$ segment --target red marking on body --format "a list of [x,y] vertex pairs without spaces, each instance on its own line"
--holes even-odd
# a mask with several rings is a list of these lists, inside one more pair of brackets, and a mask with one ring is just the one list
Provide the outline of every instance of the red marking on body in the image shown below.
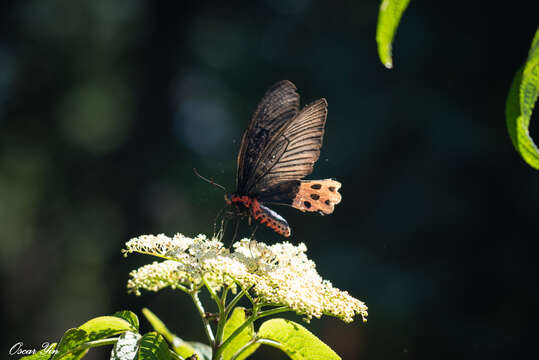
[[244,196],[232,195],[230,197],[230,201],[233,203],[239,203],[243,204],[246,208],[250,208],[253,199],[248,196]]
[[250,210],[251,217],[258,221],[262,224],[270,228],[279,234],[285,237],[289,237],[291,233],[290,228],[288,224],[284,223],[277,218],[272,215],[266,208],[262,208],[260,202],[256,198],[252,198],[248,196],[231,195],[229,200],[233,203],[241,203],[242,205]]

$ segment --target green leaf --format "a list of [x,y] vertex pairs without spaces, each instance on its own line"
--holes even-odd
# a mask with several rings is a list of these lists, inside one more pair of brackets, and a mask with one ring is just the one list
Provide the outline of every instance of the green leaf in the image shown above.
[[190,342],[186,342],[191,348],[195,350],[196,354],[198,355],[198,359],[203,360],[210,360],[212,357],[212,348],[208,345],[203,343],[191,341]]
[[89,341],[88,333],[86,331],[79,328],[73,328],[66,331],[63,336],[56,348],[57,352],[52,359],[57,360],[55,359],[69,360],[78,359],[85,355],[88,351],[88,349],[80,350],[76,352],[70,352],[74,349],[88,341]]
[[283,319],[271,319],[262,324],[258,332],[258,338],[268,340],[263,343],[277,348],[283,351],[293,360],[322,359],[341,359],[333,350],[304,327],[294,322]]
[[143,308],[142,311],[143,314],[150,323],[154,330],[164,336],[167,341],[171,344],[174,351],[178,354],[184,358],[187,358],[195,353],[196,351],[190,344],[182,339],[171,332],[169,330],[163,322],[152,312],[148,308]]
[[526,162],[535,169],[539,169],[539,150],[529,134],[529,125],[533,109],[539,94],[539,28],[533,39],[527,60],[523,67],[518,71],[513,80],[506,102],[506,121],[508,132],[514,147]]
[[[222,354],[224,359],[227,360],[231,358],[237,351],[254,338],[254,325],[251,323],[232,340],[224,350]],[[227,321],[224,328],[223,341],[224,341],[239,327],[246,321],[245,309],[241,307],[236,307]],[[254,352],[258,348],[259,344],[254,344],[243,351],[236,359],[245,359]]]
[[55,351],[57,345],[58,344],[54,343],[49,345],[46,349],[43,349],[39,351],[34,354],[27,356],[21,357],[20,360],[48,360],[52,357],[51,356]]
[[61,360],[77,360],[81,359],[88,353],[89,349],[90,348],[88,348],[75,352],[73,352],[61,357]]
[[[187,358],[198,352],[195,349],[191,344],[178,337],[175,337],[172,343],[172,347],[175,353],[179,355],[184,358]],[[201,356],[202,358],[202,354],[198,354]]]
[[88,335],[89,341],[97,340],[102,339],[128,331],[137,331],[137,329],[127,321],[122,318],[115,316],[100,316],[102,317],[97,317],[88,321],[78,328],[85,331]]
[[131,324],[138,332],[139,328],[139,320],[136,314],[128,310],[122,310],[124,311],[119,311],[114,313],[113,316],[121,318],[125,320]]
[[152,312],[148,309],[143,307],[142,312],[143,314],[150,323],[154,330],[164,336],[168,341],[172,343],[175,336],[172,332],[170,332],[164,323]]
[[377,26],[376,39],[378,46],[378,51],[380,59],[386,68],[393,68],[392,53],[392,42],[403,13],[406,9],[410,0],[381,0]]
[[141,338],[139,342],[139,346],[138,359],[143,360],[170,360],[171,356],[169,352],[169,349],[165,340],[161,335],[155,332],[151,332],[146,334]]
[[132,360],[136,358],[137,352],[139,348],[139,340],[141,339],[141,335],[138,333],[128,331],[119,336],[118,340],[114,346],[112,350],[110,360]]
[[89,350],[88,348],[74,352],[72,351],[86,342],[102,339],[128,331],[136,330],[130,323],[122,318],[114,316],[102,316],[90,320],[82,325],[78,328],[69,329],[64,335],[56,348],[57,352],[52,359],[75,360],[82,358]]

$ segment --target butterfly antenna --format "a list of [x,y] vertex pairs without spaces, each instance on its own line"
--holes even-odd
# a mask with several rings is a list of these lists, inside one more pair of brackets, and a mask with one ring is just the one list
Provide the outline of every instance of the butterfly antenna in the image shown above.
[[212,180],[205,177],[199,174],[196,168],[193,168],[194,173],[200,178],[205,181],[215,186],[221,188],[226,194],[227,192],[227,191],[225,187],[221,185],[216,183]]

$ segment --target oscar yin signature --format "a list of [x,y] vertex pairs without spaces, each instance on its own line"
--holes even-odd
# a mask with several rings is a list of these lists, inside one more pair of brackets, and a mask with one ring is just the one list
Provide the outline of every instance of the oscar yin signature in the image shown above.
[[17,342],[11,347],[9,351],[9,355],[30,355],[34,354],[39,350],[43,350],[47,353],[53,354],[57,352],[54,348],[54,345],[47,342],[44,342],[41,347],[42,348],[38,350],[34,349],[28,349],[24,348],[24,343],[22,342]]

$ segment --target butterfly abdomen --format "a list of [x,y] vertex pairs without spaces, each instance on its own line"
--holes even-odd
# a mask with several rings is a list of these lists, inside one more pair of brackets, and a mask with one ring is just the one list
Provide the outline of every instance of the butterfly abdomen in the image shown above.
[[258,221],[262,224],[272,229],[277,233],[285,237],[289,237],[291,235],[291,231],[290,227],[285,219],[274,211],[263,205],[255,198],[243,195],[244,196],[232,195],[229,199],[234,203],[241,203],[245,207],[249,209],[251,217]]

